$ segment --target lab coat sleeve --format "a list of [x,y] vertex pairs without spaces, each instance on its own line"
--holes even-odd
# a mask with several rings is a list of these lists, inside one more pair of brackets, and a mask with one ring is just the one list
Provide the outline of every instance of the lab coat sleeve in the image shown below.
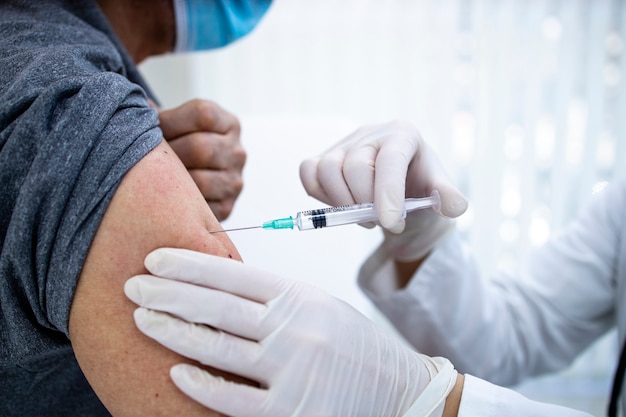
[[490,279],[482,277],[470,252],[455,233],[449,236],[432,252],[405,288],[396,289],[394,264],[382,244],[361,267],[358,280],[362,290],[410,343],[423,353],[450,358],[460,373],[469,373],[500,385],[514,385],[527,377],[561,369],[570,364],[578,354],[614,325],[615,270],[618,259],[623,223],[625,184],[621,182],[608,188],[597,197],[587,212],[532,255],[514,275],[500,274]]
[[547,416],[554,417],[593,417],[589,414],[561,406],[533,401],[512,390],[498,386],[467,374],[465,378],[458,417],[543,417]]

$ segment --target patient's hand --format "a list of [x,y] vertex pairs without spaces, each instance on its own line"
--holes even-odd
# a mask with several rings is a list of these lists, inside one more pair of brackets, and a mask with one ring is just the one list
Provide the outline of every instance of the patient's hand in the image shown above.
[[246,159],[246,153],[240,142],[240,125],[237,118],[213,102],[197,99],[170,110],[159,111],[160,124],[165,138],[182,161],[218,220],[224,220],[230,215],[235,202],[243,187],[242,172]]

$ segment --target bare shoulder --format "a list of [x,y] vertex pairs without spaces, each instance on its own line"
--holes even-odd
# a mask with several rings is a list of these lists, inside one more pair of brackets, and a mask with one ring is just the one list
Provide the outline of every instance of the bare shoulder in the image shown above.
[[157,344],[143,335],[135,328],[132,315],[136,306],[125,297],[123,287],[126,280],[135,274],[144,273],[143,259],[153,249],[164,246],[186,248],[227,257],[241,258],[226,234],[209,234],[208,230],[218,228],[218,223],[183,165],[168,145],[163,141],[126,174],[107,211],[91,246],[81,274],[70,312],[70,336],[80,366],[96,393],[114,416],[127,416],[216,415],[182,394],[169,380],[169,367],[186,360]]

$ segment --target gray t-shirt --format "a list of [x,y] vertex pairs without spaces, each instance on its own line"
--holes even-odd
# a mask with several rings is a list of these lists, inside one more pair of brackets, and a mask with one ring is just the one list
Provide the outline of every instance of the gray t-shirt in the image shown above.
[[79,275],[91,242],[107,207],[125,173],[162,140],[157,113],[148,106],[147,97],[151,95],[132,61],[114,34],[94,0],[1,0],[0,9],[0,416],[109,416],[88,384],[75,359],[68,336],[69,310]]

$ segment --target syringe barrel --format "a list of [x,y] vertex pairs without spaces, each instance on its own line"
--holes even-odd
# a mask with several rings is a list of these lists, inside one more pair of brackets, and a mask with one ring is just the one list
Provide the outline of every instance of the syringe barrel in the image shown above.
[[303,211],[298,213],[295,220],[296,226],[301,230],[309,230],[327,227],[356,223],[374,222],[378,220],[373,203],[365,203],[365,204],[331,207],[314,210]]

